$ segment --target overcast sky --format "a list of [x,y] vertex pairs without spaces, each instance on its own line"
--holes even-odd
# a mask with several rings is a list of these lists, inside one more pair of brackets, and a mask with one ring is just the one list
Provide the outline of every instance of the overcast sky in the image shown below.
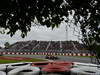
[[52,41],[50,40],[54,41],[58,41],[73,40],[78,40],[78,37],[74,35],[78,34],[73,30],[73,27],[71,28],[68,27],[68,31],[66,33],[66,25],[64,24],[62,24],[58,27],[60,28],[54,28],[52,31],[52,28],[48,28],[45,26],[38,26],[32,27],[30,32],[28,33],[27,37],[23,38],[25,39],[21,38],[19,30],[13,37],[11,37],[8,35],[4,34],[0,34],[0,46],[2,46],[3,47],[5,42],[9,42],[11,44],[16,42],[19,41],[34,40],[42,40],[49,41],[47,40]]

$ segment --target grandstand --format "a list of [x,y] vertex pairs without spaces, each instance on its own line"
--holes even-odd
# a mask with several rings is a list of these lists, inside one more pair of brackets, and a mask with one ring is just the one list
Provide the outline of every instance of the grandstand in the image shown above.
[[49,52],[58,53],[86,53],[89,51],[85,50],[85,49],[84,45],[79,43],[78,41],[39,41],[34,40],[30,41],[20,41],[15,43],[11,45],[7,48],[4,48],[3,51],[6,52],[48,52],[51,53]]

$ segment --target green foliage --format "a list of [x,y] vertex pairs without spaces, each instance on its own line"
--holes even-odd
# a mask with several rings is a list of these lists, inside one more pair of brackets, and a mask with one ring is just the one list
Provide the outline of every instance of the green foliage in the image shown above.
[[100,57],[100,45],[96,45],[95,50],[97,51],[97,55],[99,59]]
[[[9,34],[12,36],[14,35],[17,30],[20,30],[22,33],[22,37],[24,37],[26,36],[28,31],[30,31],[31,25],[35,18],[37,18],[38,22],[42,25],[47,25],[45,26],[50,27],[50,25],[53,29],[56,25],[57,26],[64,20],[63,16],[68,17],[69,15],[69,10],[70,12],[70,16],[73,13],[72,10],[74,11],[73,19],[75,20],[74,24],[75,22],[76,26],[79,22],[81,25],[81,27],[83,35],[85,38],[84,33],[85,35],[86,31],[87,26],[90,31],[88,34],[90,35],[88,36],[94,36],[97,41],[99,41],[99,37],[100,31],[98,31],[100,28],[99,26],[98,28],[100,21],[100,1],[98,0],[66,0],[65,4],[63,0],[2,0],[0,2],[0,27],[3,28],[8,29],[10,30],[6,33]],[[67,19],[66,22],[68,22]]]
[[3,0],[3,1],[1,0],[0,3],[0,27],[3,28],[8,29],[10,30],[6,33],[9,34],[12,36],[14,35],[17,30],[20,30],[22,33],[22,37],[25,37],[26,36],[28,31],[30,31],[32,21],[33,23],[34,21],[34,19],[37,18],[38,22],[43,25],[46,25],[48,27],[52,26],[53,29],[56,25],[60,24],[63,19],[62,20],[62,15],[63,17],[65,12],[62,12],[65,10],[61,8],[64,8],[62,7],[61,6],[61,5],[63,1],[64,0],[54,0],[56,1],[48,0]]
[[10,44],[9,42],[5,42],[5,45],[4,43],[5,48],[7,48],[11,45]]
[[98,56],[100,57],[99,54],[100,56],[100,0],[82,0],[82,3],[81,0],[76,1],[72,0],[71,2],[71,6],[72,8],[70,9],[74,9],[74,13],[75,12],[73,19],[74,17],[75,23],[74,21],[75,25],[76,25],[80,24],[81,26],[80,25],[81,29],[82,35],[83,36],[82,40],[88,49],[89,50],[95,52],[97,55]]

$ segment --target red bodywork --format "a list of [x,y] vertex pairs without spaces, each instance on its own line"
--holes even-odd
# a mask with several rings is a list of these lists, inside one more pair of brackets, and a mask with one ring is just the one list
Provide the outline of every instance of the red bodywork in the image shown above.
[[35,62],[31,65],[34,66],[39,67],[43,67],[49,64],[51,62]]
[[73,63],[72,62],[62,61],[54,61],[53,63],[57,65],[66,66],[67,67],[71,67]]
[[42,71],[49,72],[61,72],[70,71],[68,70],[70,69],[65,66],[63,66],[55,64],[49,64],[45,66],[42,70]]
[[47,72],[62,72],[69,71],[71,66],[72,66],[72,62],[60,61],[54,61],[50,62],[35,62],[31,65],[34,66],[41,67],[42,69],[40,70]]

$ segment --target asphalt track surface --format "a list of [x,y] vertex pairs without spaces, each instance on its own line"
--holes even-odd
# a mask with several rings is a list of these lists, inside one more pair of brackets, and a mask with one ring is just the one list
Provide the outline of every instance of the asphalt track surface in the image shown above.
[[[64,61],[79,62],[86,63],[91,63],[91,61],[90,57],[84,57],[72,56],[58,56],[59,59],[57,61],[61,60]],[[7,56],[16,56],[23,57],[36,58],[45,59],[45,55],[4,55]]]

